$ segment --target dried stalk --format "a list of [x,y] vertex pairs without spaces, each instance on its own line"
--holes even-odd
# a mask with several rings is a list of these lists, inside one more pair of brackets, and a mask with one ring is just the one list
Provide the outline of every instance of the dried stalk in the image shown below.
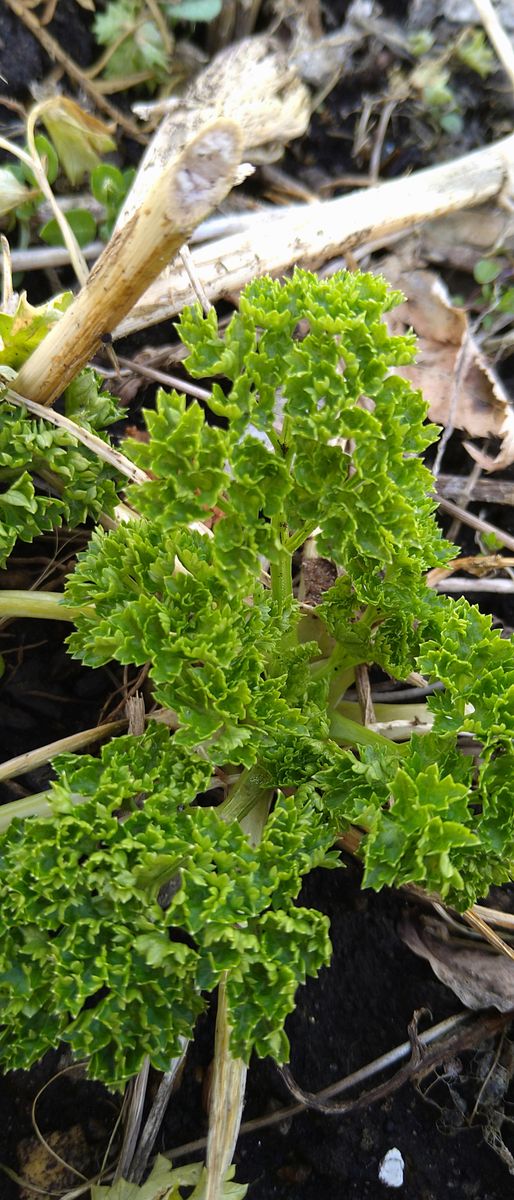
[[494,534],[505,548],[514,551],[514,537],[487,521],[470,513],[465,509],[449,500],[437,495],[437,500],[441,509],[450,515],[457,518],[464,524],[482,533]]
[[182,1043],[182,1052],[171,1061],[169,1070],[163,1074],[154,1100],[143,1129],[132,1163],[130,1171],[130,1180],[139,1185],[144,1174],[157,1137],[173,1090],[176,1084],[185,1060],[189,1043],[184,1037]]
[[[381,245],[393,235],[429,219],[484,202],[499,194],[507,181],[514,162],[514,134],[492,145],[451,162],[339,198],[308,205],[292,205],[278,209],[246,231],[193,249],[192,260],[207,296],[211,302],[239,291],[252,278],[268,273],[278,273],[290,269],[294,263],[315,267],[365,241]],[[155,282],[116,331],[117,336],[124,336],[150,324],[167,319],[195,300],[194,293],[184,268],[174,263]]]
[[64,415],[47,408],[33,400],[29,400],[26,396],[7,388],[5,392],[5,398],[8,402],[27,409],[31,413],[70,433],[78,442],[83,444],[103,461],[107,462],[131,482],[139,484],[147,482],[150,477],[113,446],[96,435]]
[[126,1087],[123,1106],[125,1127],[123,1141],[119,1158],[113,1178],[115,1183],[122,1179],[129,1178],[130,1166],[133,1159],[142,1122],[150,1065],[150,1058],[146,1054],[141,1068],[137,1075],[130,1080]]
[[[476,481],[473,486],[472,502],[480,501],[493,504],[499,504],[514,505],[514,481],[506,479],[483,478]],[[439,475],[437,482],[438,495],[446,499],[452,499],[459,503],[466,494],[466,487],[469,477],[456,475]]]
[[[210,1106],[206,1161],[205,1200],[222,1200],[224,1179],[231,1164],[240,1127],[244,1101],[247,1067],[243,1060],[234,1057],[230,1050],[230,1027],[228,1019],[226,989],[228,974],[226,972],[218,990],[218,1006],[216,1028],[214,1065]],[[269,810],[272,792],[265,792],[256,806],[240,821],[253,846],[260,842]]]
[[468,592],[502,594],[514,594],[514,579],[496,578],[471,578],[455,575],[439,581],[433,586],[437,592],[464,594]]
[[95,265],[86,283],[72,304],[23,366],[15,382],[16,391],[36,402],[51,404],[96,351],[102,341],[131,309],[139,297],[188,238],[195,227],[227,194],[234,182],[241,151],[241,134],[238,126],[232,121],[220,120],[205,127],[158,179],[144,202],[122,229],[116,232]]
[[263,34],[241,40],[223,49],[193,80],[180,98],[173,96],[157,105],[168,110],[141,159],[135,180],[119,214],[116,227],[120,228],[143,202],[154,182],[207,122],[224,118],[231,118],[235,110],[242,135],[244,157],[253,162],[268,161],[271,142],[277,155],[289,141],[304,134],[308,128],[311,111],[309,91],[302,82],[289,53],[268,35]]
[[60,754],[75,752],[92,743],[113,735],[126,726],[126,720],[119,720],[105,723],[96,727],[90,728],[60,739],[14,757],[0,764],[0,782],[22,775],[48,763],[52,758]]
[[244,1099],[247,1070],[246,1064],[240,1059],[232,1057],[229,1047],[230,1027],[227,1020],[226,997],[226,979],[218,987],[218,1007],[216,1032],[214,1066],[207,1145],[206,1166],[205,1200],[220,1200],[227,1171],[231,1164],[240,1126]]
[[[21,272],[36,270],[46,270],[52,267],[58,268],[70,264],[70,256],[66,246],[31,246],[26,249],[11,249],[12,272]],[[249,227],[255,221],[264,218],[265,214],[260,209],[255,212],[229,213],[212,217],[201,223],[193,232],[190,239],[191,243],[205,242],[216,237],[227,236]],[[104,249],[104,242],[97,240],[82,248],[83,257],[88,261],[95,261]],[[63,211],[68,211],[62,202],[58,201]]]

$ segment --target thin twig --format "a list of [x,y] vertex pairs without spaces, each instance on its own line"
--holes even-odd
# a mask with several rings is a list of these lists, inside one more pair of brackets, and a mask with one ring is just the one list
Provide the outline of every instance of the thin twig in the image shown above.
[[369,180],[371,185],[377,184],[379,179],[382,154],[385,137],[390,120],[395,108],[400,99],[396,97],[385,102],[380,115],[373,147],[370,157],[369,172]]
[[119,720],[105,723],[60,739],[14,757],[0,764],[0,782],[28,773],[47,763],[53,758],[60,754],[74,752],[86,746],[116,733],[126,725],[126,720]]
[[[71,260],[69,252],[66,246],[35,246],[25,249],[11,249],[12,268],[14,272],[22,272],[36,270],[45,270],[67,266]],[[104,248],[104,242],[96,241],[82,247],[82,255],[86,261],[96,260]]]
[[187,245],[184,245],[179,252],[184,268],[205,316],[207,316],[210,311],[213,307],[206,294],[202,284],[200,276],[194,264],[191,253]]
[[174,48],[174,40],[163,12],[156,0],[145,0],[146,5],[161,36],[164,50],[168,58],[171,58]]
[[133,483],[139,484],[148,482],[150,476],[135,465],[119,451],[88,430],[53,409],[26,398],[8,387],[5,392],[5,398],[8,402],[27,409],[35,415],[67,431],[78,441],[83,444],[101,459],[109,464]]
[[[30,169],[35,178],[40,190],[46,198],[48,204],[58,223],[65,245],[67,256],[67,261],[71,262],[80,283],[84,282],[87,277],[88,271],[86,263],[72,229],[55,199],[35,143],[34,128],[41,106],[37,106],[29,116],[26,129],[29,154],[7,139],[0,137],[0,147],[16,157]],[[5,255],[3,264],[4,278],[6,271]]]
[[5,0],[6,4],[27,27],[40,44],[51,59],[59,63],[64,69],[70,78],[76,83],[89,95],[96,107],[104,111],[135,140],[142,144],[146,144],[147,138],[141,131],[137,124],[129,118],[106,99],[95,85],[72,59],[68,56],[62,46],[40,23],[37,18],[26,6],[23,0]]
[[[479,479],[482,473],[482,468],[479,463],[475,462],[470,472],[466,486],[463,492],[458,498],[459,505],[467,510],[469,504],[474,498],[475,486]],[[460,531],[461,525],[460,519],[454,518],[449,528],[447,536],[450,542],[456,542]],[[439,474],[438,476],[438,488],[439,486]]]
[[48,1156],[56,1162],[67,1171],[78,1177],[81,1180],[87,1183],[87,1177],[79,1170],[62,1158],[44,1136],[36,1119],[36,1111],[40,1098],[44,1092],[55,1079],[73,1069],[76,1064],[72,1064],[72,1067],[67,1067],[57,1073],[39,1089],[33,1100],[31,1107],[31,1121],[36,1137]]
[[514,551],[514,536],[508,534],[489,522],[467,512],[464,508],[437,494],[436,498],[441,508],[452,516],[460,519],[462,523],[483,533],[494,534],[506,548]]
[[456,593],[477,592],[497,594],[514,594],[514,580],[501,578],[470,578],[462,576],[454,575],[437,582],[433,586],[436,591],[447,593]]
[[481,934],[481,936],[499,952],[514,961],[514,949],[503,940],[481,917],[473,907],[463,914],[464,920],[475,930]]
[[439,1064],[477,1043],[477,1025],[481,1042],[505,1028],[513,1020],[514,1010],[504,1013],[484,1016],[473,1026],[466,1028],[459,1034],[446,1038],[442,1043],[426,1051],[416,1026],[417,1013],[415,1014],[409,1026],[410,1049],[411,1053],[409,1061],[390,1079],[380,1084],[352,1100],[334,1103],[320,1098],[319,1093],[309,1093],[299,1086],[288,1067],[281,1067],[280,1072],[291,1093],[306,1107],[328,1115],[343,1115],[361,1110],[388,1097],[408,1082],[426,1074]]
[[170,373],[161,371],[136,361],[118,355],[118,363],[123,367],[129,368],[133,373],[138,374],[153,381],[158,382],[199,399],[209,402],[212,398],[212,393],[208,390],[199,386]]
[[76,237],[65,215],[56,202],[35,142],[35,128],[37,122],[47,107],[54,102],[46,100],[36,105],[28,115],[26,127],[27,144],[33,163],[33,171],[40,189],[51,208],[53,216],[57,223],[66,247],[70,256],[70,260],[79,283],[82,287],[87,279],[89,273],[87,265]]
[[176,1084],[179,1073],[183,1065],[189,1044],[187,1039],[181,1039],[183,1046],[182,1053],[172,1060],[169,1071],[163,1074],[154,1100],[143,1129],[130,1171],[130,1180],[136,1183],[140,1183],[145,1172],[173,1090]]
[[362,723],[367,726],[376,724],[376,718],[370,684],[368,668],[366,664],[358,664],[355,668],[355,681],[356,691],[361,713]]
[[[406,1041],[357,1070],[316,1093],[319,1099],[328,1099],[337,1095],[341,1095],[378,1074],[394,1066],[411,1053],[411,1041]],[[422,1047],[427,1047],[435,1043],[446,1047],[450,1039],[456,1041],[460,1033],[470,1028],[475,1031],[481,1020],[475,1018],[467,1011],[448,1018],[419,1035],[419,1042]],[[269,1114],[243,1122],[240,1128],[240,1135],[254,1133],[264,1128],[274,1126],[305,1113],[306,1105],[301,1102],[296,1104],[283,1107]],[[173,1161],[203,1150],[207,1140],[203,1138],[180,1145],[164,1154]]]

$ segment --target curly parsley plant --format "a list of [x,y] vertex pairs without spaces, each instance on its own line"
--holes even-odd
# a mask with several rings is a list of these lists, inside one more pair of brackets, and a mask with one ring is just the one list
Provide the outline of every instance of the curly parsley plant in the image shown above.
[[[1,1058],[7,1067],[27,1066],[60,1040],[88,1059],[91,1076],[117,1086],[139,1069],[145,1056],[163,1071],[223,976],[234,1053],[247,1061],[252,1051],[284,1061],[289,1054],[284,1024],[299,985],[331,959],[327,918],[297,902],[303,876],[315,866],[336,866],[335,837],[351,825],[359,826],[366,887],[415,883],[463,910],[496,883],[512,878],[514,853],[514,649],[473,606],[433,594],[425,585],[425,572],[452,555],[435,524],[431,476],[419,457],[436,436],[421,395],[393,370],[415,356],[414,337],[391,337],[382,317],[400,298],[379,277],[342,272],[327,281],[298,270],[285,284],[265,278],[250,285],[222,336],[214,311],[187,310],[178,325],[191,375],[222,378],[212,386],[209,411],[175,392],[159,394],[155,411],[146,412],[147,441],[127,441],[124,450],[149,478],[127,492],[138,518],[111,530],[97,529],[66,585],[64,613],[74,618],[69,650],[86,664],[148,664],[156,704],[174,713],[175,733],[151,720],[144,736],[116,738],[98,757],[68,755],[56,760],[57,779],[48,795],[52,816],[13,820],[0,839],[0,942]],[[445,688],[427,702],[426,732],[400,744],[363,725],[358,704],[344,697],[360,664],[374,664],[396,680],[416,670]],[[302,604],[293,590],[293,556],[311,538],[339,572],[318,604]],[[251,839],[240,822],[257,809],[264,814],[261,840]],[[209,802],[211,783],[228,778],[227,798],[217,806]],[[474,759],[461,748],[470,734],[480,748]]]

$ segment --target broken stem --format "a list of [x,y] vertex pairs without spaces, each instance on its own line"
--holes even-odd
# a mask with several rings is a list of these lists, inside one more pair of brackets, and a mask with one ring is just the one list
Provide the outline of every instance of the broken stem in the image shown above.
[[47,405],[52,404],[115,328],[162,269],[177,252],[196,226],[227,194],[234,183],[241,152],[242,138],[239,126],[228,120],[219,120],[204,127],[160,176],[144,201],[128,222],[114,234],[75,300],[22,367],[15,381],[16,391],[34,401]]

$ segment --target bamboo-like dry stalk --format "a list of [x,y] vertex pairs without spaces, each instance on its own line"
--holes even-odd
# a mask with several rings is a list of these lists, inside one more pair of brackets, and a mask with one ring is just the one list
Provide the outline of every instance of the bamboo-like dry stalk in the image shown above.
[[0,764],[0,782],[7,780],[26,773],[46,764],[54,757],[61,754],[75,752],[91,744],[121,731],[127,724],[126,720],[119,720],[105,723],[56,740],[33,750],[27,751]]
[[241,1122],[247,1074],[247,1067],[241,1059],[233,1057],[229,1047],[230,1029],[227,1018],[226,1003],[226,983],[223,979],[218,989],[218,1006],[215,1048],[206,1163],[205,1200],[220,1200],[223,1190],[223,1184],[232,1161]]
[[[247,1067],[242,1059],[234,1057],[230,1049],[230,1030],[226,990],[229,973],[225,972],[218,989],[218,1003],[212,1083],[211,1090],[206,1160],[206,1171],[204,1200],[222,1200],[225,1179],[233,1158],[243,1111],[247,1071]],[[241,819],[242,827],[254,847],[260,842],[269,810],[272,792],[263,790],[257,805]]]
[[113,446],[66,416],[55,411],[48,411],[48,408],[9,388],[5,388],[5,398],[11,403],[25,408],[30,412],[39,417],[48,421],[55,426],[65,430],[104,461],[108,463],[131,482],[138,484],[147,482],[150,477]]
[[[363,244],[372,243],[375,247],[388,241],[391,237],[427,220],[482,203],[500,194],[507,185],[514,165],[514,134],[492,145],[450,162],[332,200],[306,205],[293,205],[280,208],[259,220],[255,219],[249,229],[192,249],[192,261],[208,298],[212,302],[237,292],[254,277],[269,273],[276,274],[290,269],[295,263],[315,268],[331,258]],[[174,263],[155,282],[116,331],[116,336],[124,336],[145,326],[168,319],[196,299],[186,272],[179,263]]]
[[16,391],[37,403],[51,404],[96,351],[102,339],[111,333],[211,209],[221,202],[233,185],[240,160],[242,143],[241,133],[237,123],[223,119],[205,126],[160,176],[141,205],[124,227],[116,232],[102,253],[84,286],[70,307],[23,366],[15,382]]

